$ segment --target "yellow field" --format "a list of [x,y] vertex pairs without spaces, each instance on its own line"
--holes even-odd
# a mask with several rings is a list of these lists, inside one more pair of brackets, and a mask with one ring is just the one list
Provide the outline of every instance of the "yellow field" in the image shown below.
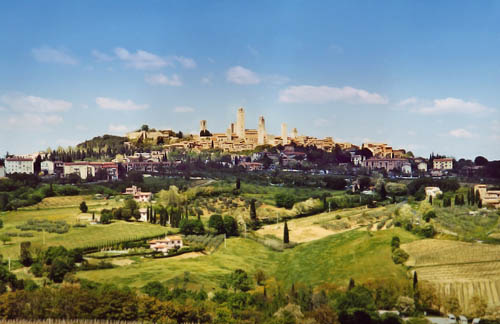
[[500,246],[467,242],[427,239],[402,245],[402,248],[411,255],[406,264],[413,267],[417,272],[419,280],[423,280],[435,284],[439,292],[443,296],[456,295],[460,302],[463,311],[468,311],[470,299],[476,294],[488,301],[489,306],[500,306]]
[[[367,210],[364,206],[343,211],[335,211],[328,213],[323,213],[307,217],[299,218],[288,221],[288,227],[290,235],[290,240],[298,243],[314,241],[333,234],[336,234],[366,226],[375,222],[382,217],[385,208],[381,207]],[[258,235],[271,235],[283,239],[284,223],[265,225],[257,231]]]

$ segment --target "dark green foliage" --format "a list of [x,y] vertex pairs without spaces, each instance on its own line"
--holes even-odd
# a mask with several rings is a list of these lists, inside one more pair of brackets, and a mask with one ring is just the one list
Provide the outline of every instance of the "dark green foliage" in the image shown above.
[[241,186],[241,182],[240,178],[237,178],[236,181],[236,185],[235,189],[238,190],[240,190]]
[[250,204],[250,217],[252,221],[258,220],[257,219],[256,207],[255,205],[256,201],[255,199],[251,199]]
[[431,210],[427,212],[423,215],[423,218],[425,222],[429,222],[430,220],[431,219],[436,218],[436,214],[434,210]]
[[425,187],[432,186],[438,187],[444,192],[454,191],[459,190],[460,186],[459,182],[455,179],[440,179],[424,178],[420,178],[410,182],[407,186],[409,195],[415,195],[416,192],[420,190],[421,187]]
[[400,247],[400,238],[397,236],[393,236],[391,240],[391,247],[393,250]]
[[241,269],[238,269],[233,272],[227,276],[225,281],[228,287],[232,288],[235,292],[237,291],[241,291],[245,292],[251,289],[253,285],[253,281],[252,280],[245,271]]
[[289,242],[289,232],[288,228],[287,221],[285,221],[284,227],[283,242],[286,244],[290,243]]
[[21,242],[20,247],[20,257],[19,261],[26,267],[29,267],[33,263],[33,259],[30,252],[31,242],[27,241],[25,242]]
[[237,236],[239,235],[238,230],[238,226],[236,220],[231,216],[226,215],[223,219],[224,224],[224,228],[227,236]]
[[284,192],[283,192],[275,195],[275,202],[277,207],[283,207],[287,209],[291,209],[293,206],[295,202],[295,197],[291,194]]
[[397,264],[401,264],[405,262],[409,257],[409,255],[403,250],[399,248],[397,248],[393,250],[392,258],[394,263]]
[[344,178],[328,176],[324,178],[324,180],[326,185],[325,186],[326,188],[334,190],[344,190],[347,184],[347,183]]
[[185,235],[202,235],[206,232],[205,231],[202,221],[197,219],[189,219],[185,218],[180,221],[180,232]]
[[83,213],[86,213],[88,210],[88,208],[85,202],[86,201],[82,201],[79,208],[81,209],[79,210]]
[[16,226],[16,228],[22,231],[34,230],[39,232],[44,231],[49,233],[53,233],[62,234],[68,232],[70,227],[65,221],[51,221],[42,219],[40,220],[35,219],[33,220],[29,220],[24,224]]
[[73,265],[67,258],[57,257],[58,258],[54,259],[50,267],[48,278],[57,283],[59,283],[63,281],[65,275],[73,269]]
[[217,234],[224,234],[225,232],[224,222],[222,216],[218,214],[214,214],[210,216],[208,224],[209,227],[214,229],[215,230]]

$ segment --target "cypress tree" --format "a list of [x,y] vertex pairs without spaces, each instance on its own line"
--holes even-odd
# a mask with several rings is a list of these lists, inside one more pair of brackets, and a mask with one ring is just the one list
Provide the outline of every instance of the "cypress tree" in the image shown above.
[[478,205],[478,207],[481,202],[481,200],[479,190],[477,190],[475,196],[475,200]]
[[415,270],[413,278],[413,289],[415,292],[418,288],[418,280],[417,273]]
[[236,181],[236,190],[240,190],[241,186],[241,182],[239,178],[237,178]]
[[432,206],[433,203],[433,199],[431,194],[429,197],[429,202]]
[[353,278],[350,278],[348,286],[348,291],[354,288],[355,286],[355,282]]
[[283,240],[285,244],[288,244],[289,242],[289,232],[287,224],[287,222],[285,219],[284,232],[284,236]]
[[250,217],[254,222],[257,218],[255,202],[255,199],[252,199],[250,202]]

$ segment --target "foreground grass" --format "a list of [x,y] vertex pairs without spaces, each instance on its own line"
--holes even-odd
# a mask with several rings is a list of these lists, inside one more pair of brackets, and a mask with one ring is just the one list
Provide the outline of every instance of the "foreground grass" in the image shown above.
[[352,278],[358,282],[365,282],[379,280],[390,280],[399,281],[406,280],[406,271],[402,266],[394,264],[391,257],[392,253],[390,245],[392,237],[396,235],[400,237],[402,243],[413,241],[417,239],[414,235],[399,228],[375,232],[370,232],[358,230],[330,236],[320,240],[301,245],[291,250],[287,250],[280,259],[277,268],[276,277],[289,285],[300,282],[313,285],[317,285],[326,282],[344,285]]
[[413,241],[417,237],[398,228],[374,233],[363,231],[352,231],[330,236],[313,242],[302,244],[285,252],[278,252],[271,250],[256,242],[241,238],[232,238],[227,241],[227,248],[221,247],[213,254],[190,259],[180,259],[172,258],[152,260],[140,259],[134,265],[111,269],[81,272],[77,274],[78,277],[99,282],[113,282],[119,285],[138,287],[144,286],[149,281],[158,280],[173,285],[210,289],[216,289],[225,275],[236,269],[243,269],[253,275],[258,269],[262,270],[269,276],[274,276],[288,287],[295,283],[316,285],[327,282],[343,285],[352,277],[358,282],[365,282],[373,280],[392,280],[403,281],[407,279],[405,268],[392,262],[390,243],[392,236],[398,235],[403,243]]

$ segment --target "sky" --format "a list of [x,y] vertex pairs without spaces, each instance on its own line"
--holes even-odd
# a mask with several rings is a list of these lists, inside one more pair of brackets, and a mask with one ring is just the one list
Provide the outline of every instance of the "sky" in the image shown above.
[[29,153],[50,148],[73,146],[87,139],[104,134],[122,135],[145,124],[155,128],[168,128],[190,133],[199,131],[199,120],[205,119],[210,132],[224,132],[230,123],[236,120],[237,107],[245,107],[247,128],[257,128],[258,116],[264,115],[268,133],[279,134],[281,122],[287,123],[289,131],[296,126],[299,134],[320,137],[331,136],[336,142],[383,142],[425,157],[433,152],[457,158],[473,158],[479,154],[491,160],[500,158],[500,1],[187,1],[1,1],[0,9],[0,155]]

